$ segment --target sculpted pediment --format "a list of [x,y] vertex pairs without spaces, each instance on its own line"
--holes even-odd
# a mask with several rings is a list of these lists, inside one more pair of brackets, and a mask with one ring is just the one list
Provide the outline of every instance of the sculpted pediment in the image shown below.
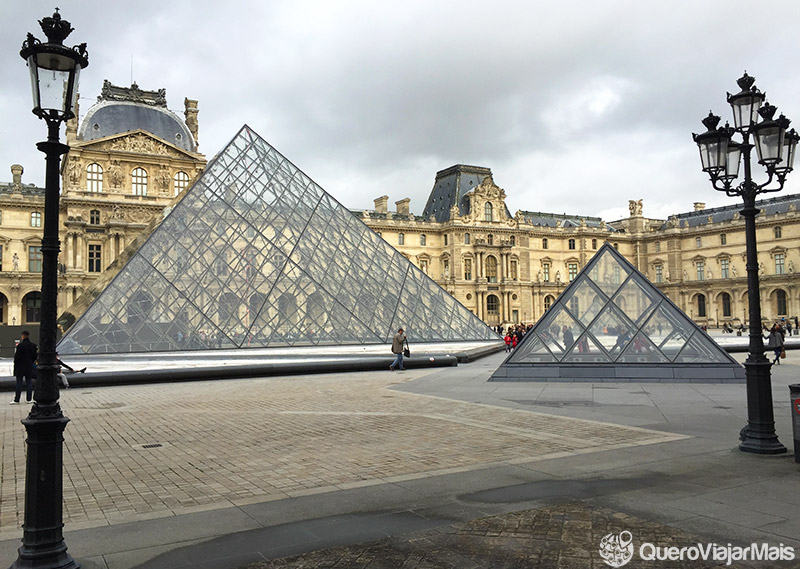
[[190,158],[195,159],[196,157],[188,152],[162,140],[143,130],[130,132],[73,145],[83,150],[93,150],[105,152],[129,152],[139,154],[146,154],[185,159]]
[[480,196],[483,198],[492,199],[505,200],[506,196],[505,191],[494,183],[492,176],[489,175],[484,178],[480,185],[477,186],[474,191],[476,195]]

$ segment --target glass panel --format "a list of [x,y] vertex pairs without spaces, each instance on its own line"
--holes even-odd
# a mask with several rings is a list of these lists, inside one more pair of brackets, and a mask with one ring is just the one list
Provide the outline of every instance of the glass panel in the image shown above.
[[694,325],[684,320],[674,307],[666,302],[662,302],[647,321],[642,330],[647,336],[668,359],[672,362],[683,347],[694,329]]
[[580,333],[584,330],[573,317],[560,304],[553,307],[549,311],[536,327],[536,333],[544,344],[557,359],[561,359],[569,346],[565,346],[566,342],[572,343],[576,334]]
[[618,289],[630,272],[629,268],[621,263],[611,254],[607,250],[596,259],[592,261],[589,277],[607,296],[611,297]]
[[531,341],[524,342],[516,348],[509,359],[510,363],[545,363],[557,361],[544,344],[538,337],[531,335]]
[[635,327],[613,304],[609,304],[603,309],[589,329],[590,332],[614,359],[625,349],[636,331]]
[[718,345],[701,330],[697,330],[692,336],[674,360],[677,363],[731,363],[726,353],[722,351]]
[[593,287],[587,279],[583,277],[579,277],[578,281],[563,297],[564,304],[572,315],[585,326],[588,326],[602,308],[607,301],[607,299]]
[[347,210],[257,135],[245,127],[214,159],[173,210],[65,336],[62,344],[80,352],[118,352],[387,342],[398,324],[405,326],[412,342],[498,339],[490,329]]
[[573,349],[561,360],[566,363],[610,363],[611,361],[608,354],[598,344],[587,332],[577,341]]
[[638,324],[646,318],[656,307],[661,300],[658,292],[639,275],[633,274],[614,297],[613,301],[633,322]]
[[669,359],[662,353],[658,349],[646,335],[640,332],[636,335],[616,361],[619,363],[668,363]]

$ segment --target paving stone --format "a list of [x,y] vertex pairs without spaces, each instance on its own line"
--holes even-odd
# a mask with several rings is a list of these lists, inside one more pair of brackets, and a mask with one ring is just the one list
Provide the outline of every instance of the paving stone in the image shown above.
[[[403,375],[371,373],[146,385],[125,385],[63,391],[62,407],[71,420],[64,436],[64,519],[66,527],[87,522],[108,524],[199,511],[255,501],[299,496],[389,480],[471,470],[518,460],[672,441],[681,435],[573,419],[395,391],[390,387],[429,374],[431,370],[416,370]],[[0,533],[21,528],[24,491],[25,449],[22,407],[0,408],[3,477],[0,483]]]

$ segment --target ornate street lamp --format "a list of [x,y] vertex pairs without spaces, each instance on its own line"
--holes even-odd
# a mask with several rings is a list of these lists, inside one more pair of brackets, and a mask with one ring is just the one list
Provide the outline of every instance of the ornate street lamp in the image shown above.
[[57,261],[59,250],[59,175],[61,155],[68,153],[69,147],[59,142],[60,124],[73,117],[80,69],[88,65],[86,43],[68,49],[62,42],[73,30],[68,21],[62,20],[57,8],[54,15],[38,21],[49,41],[42,43],[29,32],[19,55],[27,61],[31,77],[34,104],[33,113],[47,122],[49,139],[36,145],[46,155],[45,208],[42,248],[42,303],[39,341],[38,374],[34,395],[34,404],[27,418],[22,421],[27,431],[27,452],[23,538],[18,557],[11,568],[78,568],[77,564],[68,553],[62,534],[63,524],[62,508],[63,490],[63,433],[69,419],[63,415],[59,403],[56,356],[57,280]]
[[[716,127],[721,118],[711,113],[702,121],[708,131],[692,135],[700,150],[702,169],[709,174],[714,189],[725,192],[729,196],[741,196],[745,204],[741,212],[745,220],[749,317],[749,355],[745,362],[747,387],[748,423],[740,432],[740,451],[764,454],[786,453],[786,447],[779,442],[775,429],[771,387],[770,363],[765,354],[762,332],[755,218],[760,210],[754,206],[757,194],[780,191],[783,187],[786,177],[792,170],[797,143],[800,138],[794,129],[787,132],[790,121],[782,115],[775,119],[776,108],[765,102],[767,97],[754,86],[755,79],[745,73],[737,82],[741,91],[734,95],[728,94],[727,99],[733,110],[734,126]],[[752,180],[751,151],[754,146],[757,151],[758,163],[765,167],[767,180],[759,185]],[[741,161],[744,165],[744,178],[735,186]],[[736,133],[742,137],[740,142],[732,140]]]

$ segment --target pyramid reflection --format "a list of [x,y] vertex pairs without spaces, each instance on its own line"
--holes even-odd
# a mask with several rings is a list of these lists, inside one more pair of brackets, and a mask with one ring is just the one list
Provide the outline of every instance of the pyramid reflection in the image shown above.
[[497,381],[638,381],[693,382],[744,381],[744,369],[611,246],[606,243],[531,330],[490,379]]
[[260,347],[364,344],[388,342],[398,327],[403,326],[413,342],[496,340],[497,336],[480,320],[388,244],[255,133],[245,126],[209,164],[201,177],[69,330],[59,344],[60,353],[116,353]]

